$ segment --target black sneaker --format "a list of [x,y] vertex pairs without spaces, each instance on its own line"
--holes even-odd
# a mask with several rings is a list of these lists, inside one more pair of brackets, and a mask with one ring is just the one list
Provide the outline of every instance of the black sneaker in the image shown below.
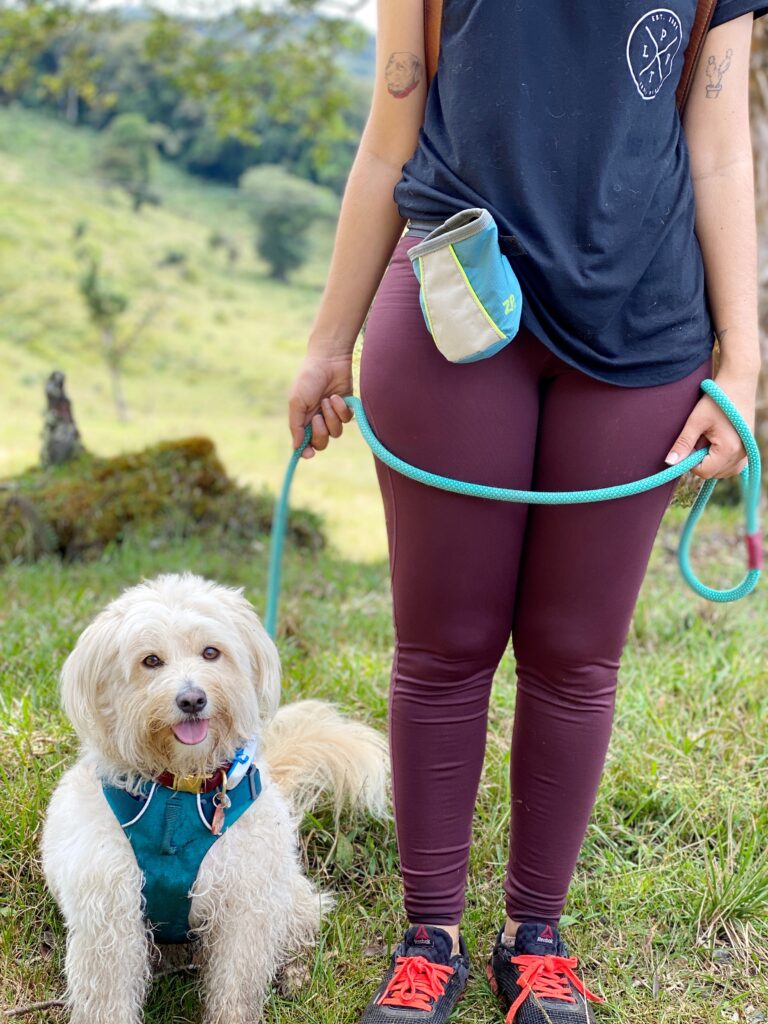
[[359,1024],[443,1024],[448,1021],[464,991],[469,973],[469,958],[463,938],[459,938],[460,952],[452,956],[452,938],[442,928],[419,925],[408,928],[400,944],[394,950],[384,978],[369,1002]]
[[514,947],[502,944],[503,927],[498,935],[486,971],[492,991],[497,995],[506,1014],[506,1024],[595,1024],[595,1020],[587,1001],[600,1002],[604,1001],[589,991],[575,972],[578,962],[576,958],[569,957],[567,949],[556,928],[542,922],[524,922],[517,929]]

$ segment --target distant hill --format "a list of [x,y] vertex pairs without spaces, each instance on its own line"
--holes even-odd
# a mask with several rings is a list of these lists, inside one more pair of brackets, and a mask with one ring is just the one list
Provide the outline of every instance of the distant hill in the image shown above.
[[[279,487],[290,450],[286,401],[289,384],[300,364],[325,277],[331,245],[331,227],[318,225],[311,237],[311,260],[287,286],[273,283],[253,252],[251,226],[239,191],[183,173],[177,166],[159,161],[154,183],[164,202],[136,216],[122,194],[101,189],[92,171],[99,135],[89,128],[74,128],[59,120],[18,107],[0,110],[0,292],[3,308],[0,353],[3,376],[0,422],[0,479],[38,462],[45,379],[52,369],[64,370],[84,441],[93,452],[108,455],[159,441],[203,434],[212,437],[229,473],[254,486]],[[322,471],[304,463],[294,484],[295,502],[330,516],[329,533],[349,552],[382,554],[385,542],[371,457],[355,428],[343,444],[323,456]],[[115,417],[97,335],[87,317],[76,286],[80,269],[74,254],[73,233],[78,225],[86,226],[86,238],[101,251],[108,274],[131,296],[131,318],[138,318],[151,303],[159,302],[159,311],[127,363],[125,386],[131,421],[121,425]],[[233,267],[207,243],[214,229],[233,237],[241,256]]]

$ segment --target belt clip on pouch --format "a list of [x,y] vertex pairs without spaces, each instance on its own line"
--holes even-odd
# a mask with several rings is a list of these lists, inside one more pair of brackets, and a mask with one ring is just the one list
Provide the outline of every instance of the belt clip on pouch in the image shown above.
[[497,226],[490,212],[483,208],[468,208],[450,217],[407,252],[420,285],[419,300],[426,324],[440,352],[451,362],[466,363],[492,356],[513,339],[520,325],[522,295],[518,280],[499,245]]

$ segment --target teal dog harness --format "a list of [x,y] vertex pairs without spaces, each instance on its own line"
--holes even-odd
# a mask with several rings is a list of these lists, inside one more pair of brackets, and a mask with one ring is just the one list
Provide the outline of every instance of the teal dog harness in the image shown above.
[[154,781],[145,783],[137,795],[110,784],[102,784],[104,796],[130,842],[144,878],[145,917],[150,922],[156,941],[162,943],[182,943],[194,938],[189,926],[190,892],[204,857],[219,836],[253,805],[261,791],[260,774],[248,752],[239,749],[227,774],[222,770],[222,786],[209,792],[188,792]]

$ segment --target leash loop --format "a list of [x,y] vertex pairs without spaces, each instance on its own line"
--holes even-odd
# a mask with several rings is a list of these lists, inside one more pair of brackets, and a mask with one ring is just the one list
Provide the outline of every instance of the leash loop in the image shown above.
[[[699,449],[677,464],[639,480],[607,487],[566,491],[536,491],[491,486],[442,476],[417,467],[401,459],[383,445],[372,430],[360,399],[352,394],[343,398],[345,403],[354,413],[360,432],[374,455],[392,469],[423,484],[451,492],[493,500],[546,505],[576,504],[619,499],[648,491],[678,478],[702,462],[708,453],[708,448]],[[761,466],[760,453],[754,437],[738,409],[714,380],[704,379],[700,387],[727,416],[743,443],[749,461],[739,477],[745,511],[745,538],[747,550],[747,573],[738,585],[722,590],[709,587],[698,579],[691,566],[690,550],[693,531],[718,482],[715,478],[704,481],[682,531],[678,552],[678,564],[685,581],[700,596],[708,600],[722,603],[738,600],[755,589],[762,569],[762,541],[759,523],[761,483]],[[274,637],[281,571],[280,567],[287,515],[288,494],[298,460],[311,439],[312,427],[308,424],[301,444],[291,455],[280,495],[277,499],[273,521],[265,625],[270,636]]]

